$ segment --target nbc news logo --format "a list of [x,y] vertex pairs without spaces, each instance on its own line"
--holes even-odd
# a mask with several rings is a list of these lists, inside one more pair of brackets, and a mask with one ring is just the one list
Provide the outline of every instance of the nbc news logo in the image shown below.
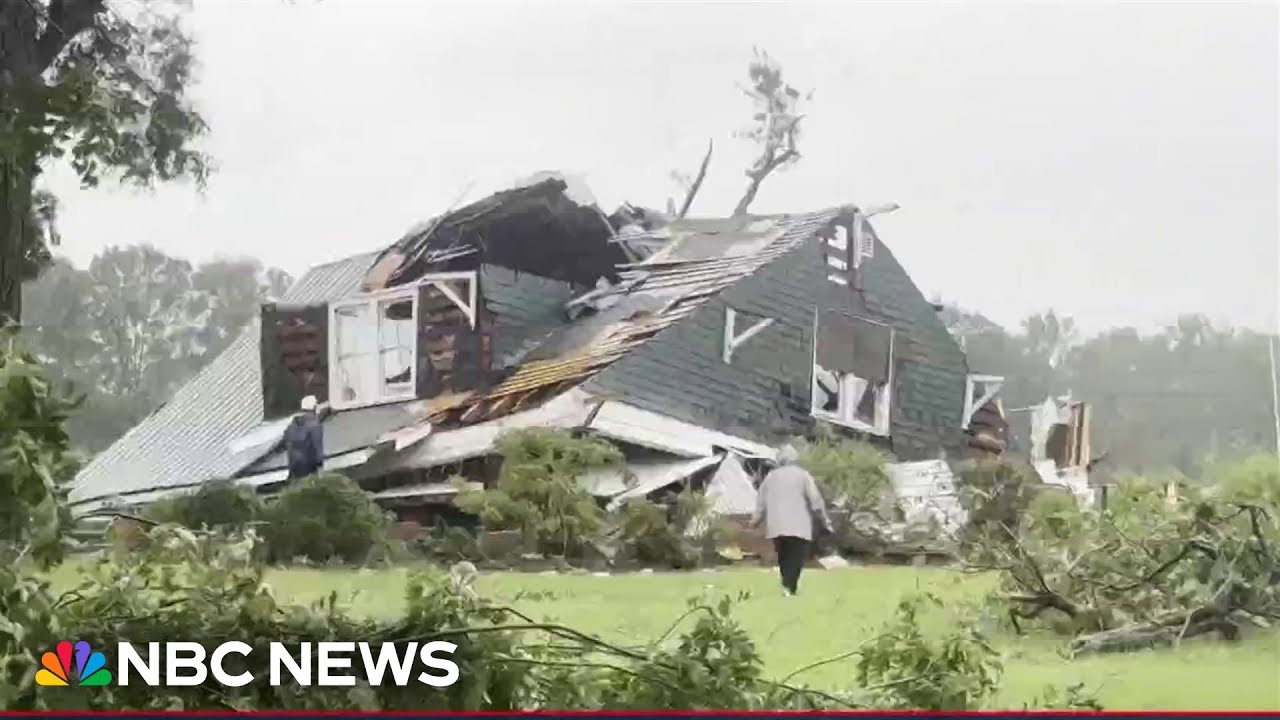
[[42,658],[42,668],[38,670],[35,679],[39,686],[104,686],[110,684],[114,678],[111,671],[106,668],[106,661],[103,653],[91,651],[90,644],[84,641],[77,642],[74,646],[69,641],[60,641],[53,652],[45,652]]

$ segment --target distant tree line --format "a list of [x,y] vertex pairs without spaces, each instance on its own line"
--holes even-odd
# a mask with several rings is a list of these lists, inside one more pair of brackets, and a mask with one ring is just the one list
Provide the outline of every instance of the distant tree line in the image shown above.
[[222,259],[195,265],[148,246],[110,247],[93,258],[87,269],[78,269],[62,257],[52,261],[36,280],[24,284],[22,336],[52,378],[70,384],[75,392],[84,396],[83,403],[68,425],[73,442],[79,449],[94,452],[104,448],[168,399],[171,393],[225,349],[259,311],[260,304],[283,294],[292,279],[280,269],[267,269],[254,259]]
[[1027,318],[1016,332],[1010,332],[980,315],[947,306],[941,316],[963,338],[972,371],[1007,377],[1001,396],[1015,432],[1029,426],[1029,414],[1021,409],[1044,401],[1048,396],[1068,394],[1092,405],[1091,438],[1093,456],[1107,455],[1097,471],[1111,474],[1177,472],[1198,476],[1206,459],[1237,460],[1257,451],[1274,452],[1276,447],[1267,335],[1250,330],[1215,325],[1201,315],[1184,315],[1160,332],[1142,333],[1132,328],[1115,328],[1083,339],[1071,319],[1050,311]]
[[[1015,432],[1025,434],[1029,415],[1024,409],[1055,395],[1070,394],[1093,405],[1092,442],[1094,456],[1107,454],[1098,471],[1160,472],[1174,470],[1193,476],[1207,458],[1234,459],[1275,448],[1266,334],[1214,325],[1201,316],[1184,316],[1162,332],[1143,334],[1131,328],[1117,328],[1083,339],[1071,320],[1050,311],[1027,318],[1016,331],[1009,331],[979,314],[947,306],[941,318],[963,338],[972,371],[1006,376],[1002,397]],[[86,399],[70,425],[73,442],[84,451],[100,451],[168,399],[169,395],[225,348],[257,314],[260,304],[283,293],[292,279],[249,258],[216,260],[197,265],[145,245],[105,249],[82,270],[59,258],[24,288],[24,337],[53,377],[72,384]]]

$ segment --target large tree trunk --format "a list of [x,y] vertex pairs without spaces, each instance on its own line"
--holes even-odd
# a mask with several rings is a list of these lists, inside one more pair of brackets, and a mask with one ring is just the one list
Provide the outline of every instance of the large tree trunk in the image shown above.
[[22,285],[27,269],[27,244],[32,238],[29,228],[33,181],[30,166],[23,167],[8,163],[0,164],[0,326],[19,323],[21,318]]
[[21,282],[34,269],[28,261],[31,242],[41,242],[40,235],[30,228],[34,180],[40,169],[40,163],[48,149],[36,132],[28,136],[27,131],[42,127],[44,114],[44,75],[73,38],[91,28],[99,14],[105,11],[105,0],[0,0],[0,114],[0,131],[6,134],[5,152],[0,157],[0,326],[21,321]]

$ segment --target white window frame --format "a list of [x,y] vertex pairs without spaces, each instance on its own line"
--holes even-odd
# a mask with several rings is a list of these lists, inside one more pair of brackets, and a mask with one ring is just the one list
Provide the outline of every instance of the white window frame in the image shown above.
[[[417,337],[420,317],[420,288],[425,285],[432,286],[462,310],[472,328],[476,328],[478,315],[478,277],[475,271],[426,274],[413,283],[389,289],[359,295],[330,303],[328,310],[329,329],[328,346],[330,406],[336,410],[349,409],[416,399],[419,361]],[[376,348],[373,354],[373,362],[363,371],[372,374],[362,382],[367,396],[363,395],[352,401],[344,401],[339,391],[338,328],[337,311],[351,307],[363,307],[366,319],[375,324]],[[379,321],[378,305],[385,302],[396,302],[407,299],[412,302],[411,321],[414,331],[410,376],[404,387],[388,392],[383,376],[381,334],[376,325]],[[461,292],[452,284],[464,280],[467,287]]]
[[[416,398],[417,367],[418,363],[416,338],[419,313],[418,302],[418,286],[413,286],[374,293],[331,303],[329,308],[329,378],[330,406],[337,410],[383,404]],[[378,309],[381,304],[388,302],[399,302],[406,300],[411,301],[411,320],[414,330],[410,376],[404,387],[388,392],[383,376],[381,338]],[[342,397],[340,379],[342,367],[338,354],[339,346],[338,315],[340,311],[354,307],[361,309],[364,320],[374,325],[375,346],[368,361],[360,364],[362,375],[368,375],[357,380],[360,392],[356,399],[348,401]]]
[[[961,428],[968,428],[976,411],[999,394],[1005,381],[1003,376],[975,374],[968,374],[966,378],[966,383]],[[980,396],[975,396],[978,384],[986,385],[984,393]]]
[[758,320],[742,332],[738,333],[736,324],[737,312],[734,308],[726,306],[725,311],[725,323],[722,350],[722,361],[727,364],[731,363],[733,353],[741,345],[773,324],[774,319],[766,317]]
[[851,374],[841,378],[842,387],[839,393],[839,404],[836,412],[832,413],[816,406],[819,391],[816,355],[820,316],[820,312],[815,309],[813,326],[814,338],[811,350],[811,415],[816,418],[861,432],[888,438],[891,430],[891,406],[895,376],[893,358],[896,339],[896,329],[891,325],[866,318],[853,316],[853,319],[889,328],[890,334],[887,381],[875,391],[875,416],[873,425],[856,418],[857,407],[852,398],[853,381],[859,378]]

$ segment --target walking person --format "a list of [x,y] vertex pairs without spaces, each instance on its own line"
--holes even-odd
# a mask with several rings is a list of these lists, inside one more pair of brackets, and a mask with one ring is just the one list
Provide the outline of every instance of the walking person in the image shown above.
[[301,412],[295,416],[286,429],[284,435],[288,464],[288,476],[290,480],[317,474],[322,467],[324,459],[323,438],[323,427],[316,412],[317,403],[315,396],[305,396],[301,403]]
[[809,552],[815,517],[827,533],[832,532],[832,526],[816,483],[811,474],[798,465],[798,452],[789,443],[778,450],[778,467],[767,474],[758,489],[756,509],[751,523],[753,528],[765,523],[767,538],[773,540],[782,583],[786,596],[793,596],[798,590],[798,582]]

